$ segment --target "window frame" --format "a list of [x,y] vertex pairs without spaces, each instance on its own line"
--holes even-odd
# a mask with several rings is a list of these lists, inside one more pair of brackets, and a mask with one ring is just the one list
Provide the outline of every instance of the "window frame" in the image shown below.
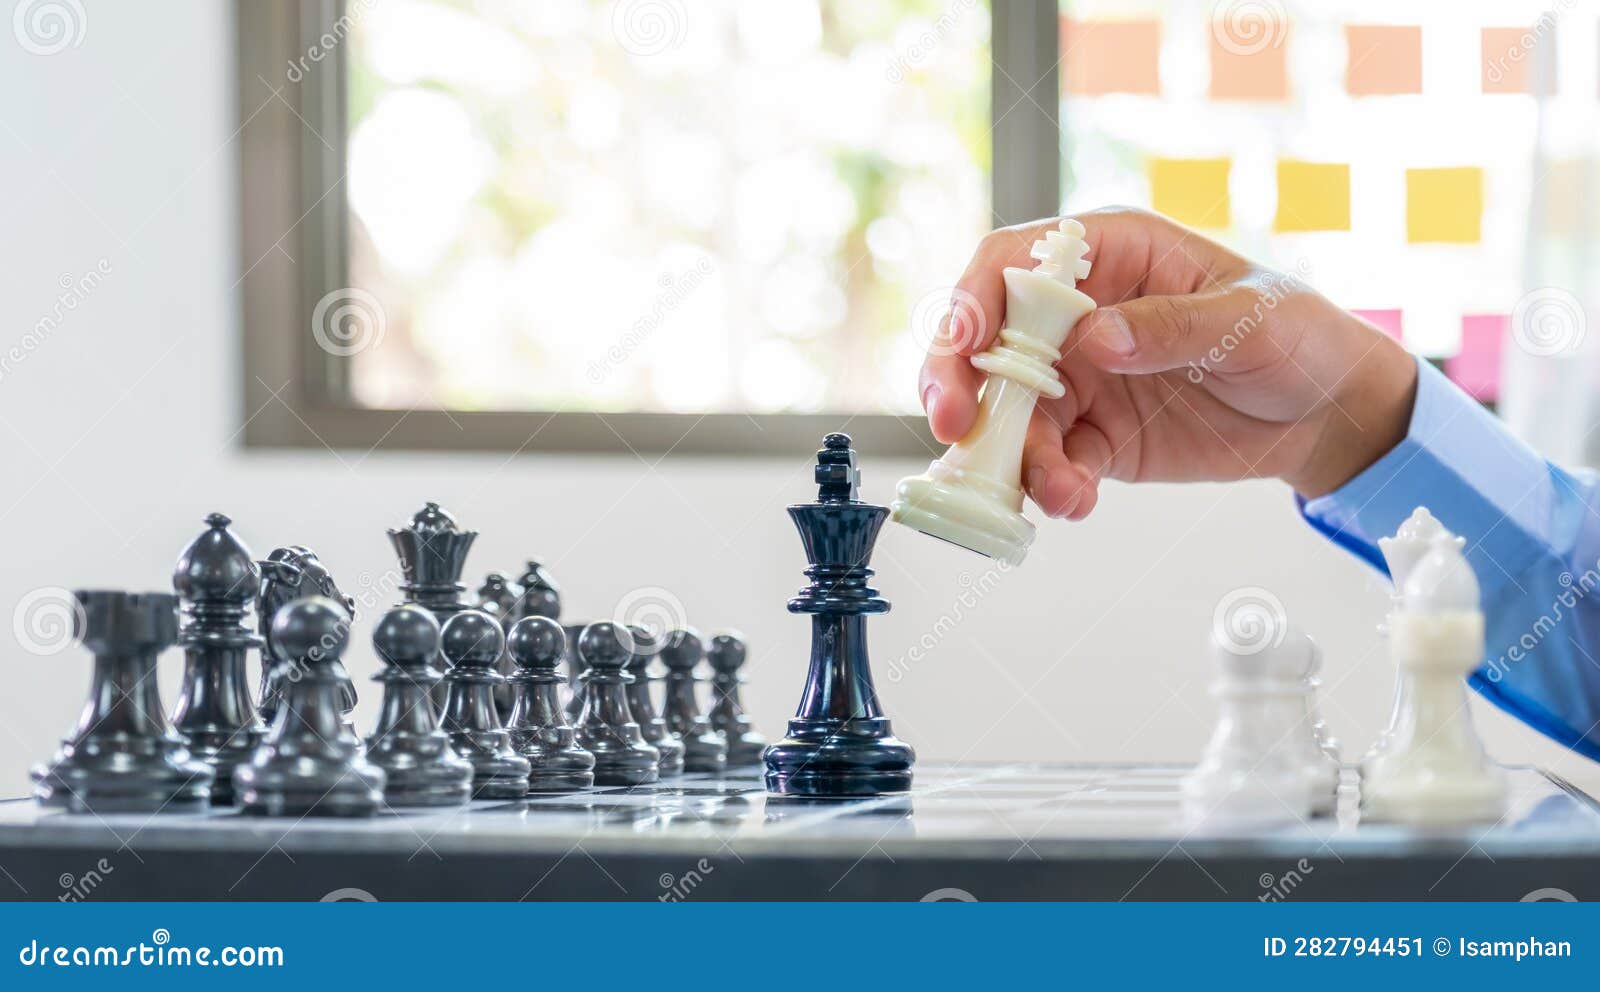
[[[825,432],[851,432],[859,449],[881,456],[937,456],[940,452],[921,416],[884,414],[594,412],[575,410],[466,411],[435,408],[376,408],[359,405],[350,397],[350,361],[314,346],[309,315],[328,291],[349,285],[346,275],[345,125],[344,0],[235,1],[238,75],[240,268],[242,443],[247,448],[521,451],[748,456],[811,453]],[[1000,0],[991,12],[992,215],[997,227],[1049,215],[1058,211],[1060,153],[1057,0]]]

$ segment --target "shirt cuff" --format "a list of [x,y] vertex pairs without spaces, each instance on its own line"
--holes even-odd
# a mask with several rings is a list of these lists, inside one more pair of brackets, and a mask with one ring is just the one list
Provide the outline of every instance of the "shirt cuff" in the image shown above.
[[1385,571],[1376,538],[1393,534],[1418,505],[1427,506],[1446,528],[1467,538],[1467,555],[1486,590],[1498,585],[1532,565],[1550,546],[1550,530],[1556,517],[1557,495],[1551,465],[1507,430],[1500,420],[1451,383],[1431,363],[1418,359],[1418,387],[1407,437],[1370,467],[1332,493],[1300,503],[1304,517],[1323,534]]

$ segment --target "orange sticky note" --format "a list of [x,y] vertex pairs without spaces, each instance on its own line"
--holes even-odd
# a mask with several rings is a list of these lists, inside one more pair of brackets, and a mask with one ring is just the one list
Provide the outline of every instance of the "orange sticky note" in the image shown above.
[[1414,242],[1476,243],[1480,241],[1484,194],[1482,169],[1474,167],[1406,169],[1406,207],[1407,241]]
[[1350,230],[1350,173],[1348,164],[1280,160],[1277,165],[1278,200],[1274,228],[1278,232]]
[[1346,25],[1345,32],[1348,53],[1345,76],[1345,88],[1351,96],[1365,96],[1421,93],[1422,60],[1421,27],[1400,25]]
[[1159,95],[1159,72],[1160,24],[1157,20],[1101,21],[1077,21],[1061,18],[1061,50],[1065,92],[1079,95],[1100,95],[1114,93]]
[[1532,93],[1541,70],[1536,64],[1540,60],[1549,60],[1547,90],[1553,93],[1555,76],[1554,15],[1550,14],[1530,28],[1485,27],[1481,29],[1481,86],[1484,94]]
[[1230,8],[1224,5],[1210,23],[1210,52],[1211,74],[1209,97],[1215,100],[1283,101],[1288,95],[1286,57],[1289,25],[1281,16],[1264,10],[1242,10],[1235,16],[1226,16]]
[[1230,160],[1225,158],[1213,159],[1178,159],[1152,158],[1148,167],[1153,209],[1187,225],[1198,228],[1227,228],[1232,223],[1229,190]]

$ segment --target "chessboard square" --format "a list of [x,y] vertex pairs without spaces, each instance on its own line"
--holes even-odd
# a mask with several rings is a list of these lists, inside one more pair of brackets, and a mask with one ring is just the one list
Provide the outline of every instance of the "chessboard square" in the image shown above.
[[1408,242],[1475,243],[1480,241],[1484,195],[1483,170],[1476,167],[1406,169],[1406,222]]
[[1225,229],[1231,225],[1231,207],[1229,193],[1231,159],[1178,159],[1156,158],[1149,161],[1148,171],[1153,209],[1181,223],[1198,228]]
[[1061,18],[1061,45],[1065,92],[1075,95],[1100,95],[1116,93],[1147,95],[1160,95],[1159,77],[1160,23],[1156,20],[1096,20],[1082,21]]
[[1287,50],[1288,24],[1273,14],[1268,14],[1247,30],[1236,25],[1214,23],[1211,32],[1209,98],[1214,100],[1283,101],[1288,97]]
[[1348,164],[1279,160],[1277,167],[1278,199],[1274,230],[1278,232],[1345,231],[1350,229],[1350,169]]
[[1347,59],[1344,88],[1351,96],[1371,96],[1422,93],[1422,44],[1421,27],[1413,25],[1346,25]]
[[[1535,79],[1548,70],[1548,90],[1554,92],[1556,75],[1555,66],[1554,21],[1542,19],[1536,25],[1527,28],[1513,27],[1485,27],[1481,29],[1481,89],[1484,94],[1526,94],[1535,92]],[[1539,66],[1540,60],[1548,60],[1548,67]]]

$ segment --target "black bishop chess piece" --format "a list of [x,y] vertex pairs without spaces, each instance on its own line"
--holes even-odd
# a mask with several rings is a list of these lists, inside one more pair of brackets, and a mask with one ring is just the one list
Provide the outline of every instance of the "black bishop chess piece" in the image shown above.
[[509,734],[501,720],[494,701],[493,688],[504,680],[495,667],[504,649],[504,636],[497,620],[485,612],[468,609],[455,614],[442,625],[441,650],[450,665],[442,680],[446,690],[441,723],[458,755],[473,765],[473,797],[484,799],[520,799],[527,793],[530,763],[513,749]]
[[669,730],[678,737],[685,749],[684,770],[689,773],[719,774],[727,768],[727,743],[712,728],[701,710],[697,695],[698,678],[695,671],[705,656],[704,640],[693,628],[679,628],[670,632],[665,639],[660,654],[666,673],[664,684],[663,717]]
[[175,568],[173,582],[188,618],[179,633],[178,642],[186,651],[182,688],[172,716],[174,729],[184,737],[192,754],[215,770],[211,801],[218,806],[234,805],[233,768],[249,759],[265,732],[250,696],[246,666],[248,650],[262,646],[262,639],[244,623],[261,586],[261,571],[247,547],[229,530],[230,518],[215,512],[206,517],[208,528],[184,550]]
[[662,647],[662,640],[644,627],[631,625],[626,647],[630,650],[624,671],[632,678],[625,688],[631,714],[639,726],[643,739],[659,751],[658,764],[659,778],[681,775],[685,769],[685,745],[673,734],[665,721],[658,713],[652,695],[652,685],[656,681],[649,666]]
[[191,755],[183,739],[168,725],[157,686],[157,656],[177,638],[177,597],[169,594],[104,591],[75,592],[74,635],[95,657],[90,693],[76,725],[50,764],[32,769],[36,798],[46,806],[61,806],[74,813],[196,811],[209,805],[214,774],[211,767]]
[[[453,615],[471,607],[462,599],[466,588],[461,582],[467,556],[478,535],[476,531],[461,531],[453,516],[434,502],[428,502],[401,528],[388,530],[387,535],[398,556],[405,580],[401,587],[406,602],[429,610],[442,627]],[[442,682],[430,695],[437,710],[443,708],[445,689]],[[435,659],[435,666],[444,671],[448,666],[448,659],[442,655]]]
[[595,757],[577,744],[575,730],[568,724],[559,701],[558,690],[563,680],[557,669],[566,652],[566,635],[556,620],[541,616],[525,617],[514,624],[507,639],[507,652],[516,667],[511,679],[515,697],[508,728],[514,749],[530,762],[529,793],[545,794],[574,792],[590,788],[594,783]]
[[[260,718],[269,726],[274,720],[281,695],[282,675],[272,641],[272,624],[279,610],[295,600],[315,596],[327,598],[344,608],[349,622],[355,619],[355,600],[340,592],[330,572],[311,549],[301,546],[287,546],[274,549],[265,560],[258,562],[262,577],[261,591],[257,601],[258,631],[263,640],[261,683],[258,707]],[[336,681],[340,711],[353,732],[352,714],[357,702],[357,694],[354,683],[340,660],[335,659],[331,672]]]
[[713,700],[708,719],[712,727],[725,741],[727,749],[727,763],[729,767],[742,767],[759,764],[768,742],[754,727],[744,711],[741,696],[742,677],[740,671],[747,659],[748,651],[745,639],[738,632],[726,631],[713,636],[707,656],[712,671],[711,686]]
[[644,740],[639,725],[634,721],[625,688],[632,678],[625,669],[630,654],[627,635],[614,623],[603,621],[586,626],[578,638],[578,653],[584,664],[582,704],[576,728],[578,744],[595,756],[595,784],[603,786],[629,786],[658,782],[660,752]]
[[471,798],[474,770],[472,764],[457,755],[448,735],[441,728],[428,694],[441,677],[432,664],[438,653],[441,629],[431,613],[417,606],[401,605],[380,616],[372,635],[373,647],[386,666],[373,678],[383,686],[381,707],[374,733],[367,739],[368,759],[386,772],[385,803],[392,807],[450,806],[465,803]]
[[365,759],[363,744],[340,712],[342,655],[348,644],[351,616],[343,603],[323,596],[311,596],[288,603],[273,618],[269,638],[283,676],[279,710],[249,762],[235,768],[234,778],[240,811],[255,815],[355,817],[373,816],[383,802],[385,772]]
[[[501,625],[503,634],[509,635],[510,628],[520,617],[517,610],[522,591],[520,586],[501,572],[495,571],[487,574],[483,583],[476,591],[477,608],[495,617]],[[503,682],[495,687],[494,693],[497,707],[503,721],[508,719],[513,700],[513,693],[509,682]],[[501,675],[509,677],[515,669],[508,654],[503,652],[497,667]]]
[[788,610],[812,616],[812,644],[808,676],[796,716],[789,722],[787,736],[765,750],[767,791],[780,795],[819,797],[871,796],[909,791],[915,751],[893,736],[889,720],[882,715],[870,669],[865,624],[866,616],[888,611],[891,605],[867,584],[873,572],[867,565],[888,508],[858,501],[859,472],[848,435],[829,434],[817,456],[818,502],[788,506],[811,566],[804,571],[811,583],[788,602]]

